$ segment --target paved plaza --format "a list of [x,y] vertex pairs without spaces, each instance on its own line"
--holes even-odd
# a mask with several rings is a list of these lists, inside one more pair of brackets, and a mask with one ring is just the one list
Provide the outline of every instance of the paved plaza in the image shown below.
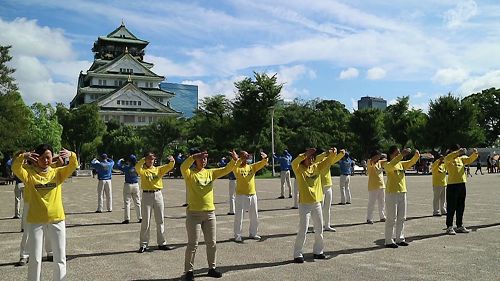
[[[445,217],[432,217],[432,189],[430,176],[408,176],[408,218],[405,224],[405,233],[410,246],[397,249],[387,249],[383,247],[384,223],[365,224],[368,195],[366,176],[353,176],[351,182],[353,205],[338,206],[339,198],[338,187],[334,187],[333,223],[337,231],[324,233],[326,260],[313,261],[312,254],[313,234],[308,234],[304,249],[306,262],[302,264],[292,264],[293,247],[298,223],[298,210],[291,209],[292,199],[276,199],[279,194],[279,179],[260,179],[256,181],[259,200],[259,233],[262,237],[262,241],[246,240],[241,245],[233,242],[233,216],[226,215],[227,211],[228,180],[217,180],[215,186],[218,243],[217,248],[218,268],[224,273],[223,280],[448,280],[500,280],[500,175],[472,176],[467,184],[467,197],[464,221],[466,226],[472,230],[470,234],[444,235]],[[132,224],[123,225],[123,202],[122,198],[123,176],[113,176],[113,213],[94,214],[97,204],[96,193],[97,178],[74,178],[65,182],[63,194],[67,229],[67,262],[68,280],[178,280],[183,272],[186,237],[185,224],[185,208],[181,207],[186,199],[183,179],[164,179],[164,189],[167,243],[176,247],[173,251],[160,251],[156,249],[156,233],[154,222],[151,231],[151,252],[138,254],[140,224],[136,223],[135,212],[131,211]],[[0,280],[27,280],[27,266],[15,268],[15,263],[19,260],[20,220],[12,219],[14,199],[13,186],[0,186]],[[205,246],[199,245],[195,266],[196,280],[213,280],[205,276],[207,269]],[[51,280],[52,268],[50,263],[44,262],[42,266],[43,280]],[[244,220],[244,234],[248,234],[248,220]],[[334,177],[334,185],[338,184],[339,179]]]

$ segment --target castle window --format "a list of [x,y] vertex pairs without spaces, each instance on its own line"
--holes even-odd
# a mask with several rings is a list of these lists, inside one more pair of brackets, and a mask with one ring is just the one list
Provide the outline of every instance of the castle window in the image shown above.
[[114,82],[114,86],[118,86],[118,80],[115,80]]
[[136,106],[137,105],[137,101],[133,101],[133,105]]
[[138,106],[141,106],[141,101],[138,101]]
[[117,100],[117,105],[120,105],[120,100]]

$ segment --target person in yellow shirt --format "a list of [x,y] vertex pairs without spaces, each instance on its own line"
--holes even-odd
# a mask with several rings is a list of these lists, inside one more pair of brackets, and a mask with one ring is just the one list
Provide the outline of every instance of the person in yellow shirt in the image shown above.
[[[446,233],[450,235],[455,235],[457,232],[462,233],[467,233],[471,232],[463,225],[463,216],[465,208],[466,190],[466,185],[467,177],[465,171],[465,166],[473,162],[477,159],[478,155],[477,149],[473,149],[472,153],[469,157],[465,155],[467,151],[465,148],[461,148],[458,144],[451,146],[450,152],[444,159],[445,165],[448,172],[448,180],[446,196],[447,204],[447,213],[446,224],[447,226]],[[457,228],[455,232],[453,228],[453,218],[456,211],[456,224]]]
[[158,167],[154,166],[156,158],[155,154],[151,152],[147,152],[144,157],[137,162],[135,166],[136,171],[141,180],[141,188],[143,192],[141,200],[141,217],[142,215],[140,238],[140,247],[138,251],[140,253],[147,251],[150,237],[150,227],[151,217],[154,213],[156,223],[157,237],[157,245],[160,250],[172,250],[173,246],[168,246],[165,239],[164,216],[164,202],[162,193],[163,187],[163,176],[174,168],[175,161],[172,155],[168,157],[169,163]]
[[[25,190],[28,194],[29,208],[26,219],[29,239],[29,244],[30,256],[28,266],[28,280],[33,280],[38,281],[41,277],[41,267],[44,226],[53,249],[53,262],[54,266],[53,275],[53,280],[66,280],[66,248],[65,216],[62,199],[62,185],[67,178],[71,175],[78,165],[76,154],[65,149],[60,151],[59,156],[63,158],[69,158],[68,165],[57,168],[52,168],[53,150],[51,146],[46,144],[41,144],[35,148],[35,152],[26,152],[18,155],[14,161],[12,169],[16,176],[25,183]],[[35,166],[32,168],[28,168],[22,164],[26,160]]]
[[385,187],[383,171],[382,165],[386,162],[385,156],[386,155],[375,149],[371,154],[367,164],[368,183],[368,187],[369,197],[367,209],[367,224],[373,224],[373,213],[375,206],[376,201],[378,204],[379,217],[381,222],[386,222],[385,211]]
[[446,194],[447,178],[446,180],[447,174],[446,167],[444,161],[444,157],[442,154],[438,154],[436,158],[438,159],[432,163],[431,168],[432,175],[433,193],[433,216],[439,216],[447,214],[445,205],[446,203]]
[[258,216],[257,197],[255,187],[255,174],[267,165],[268,161],[267,155],[263,152],[260,153],[262,160],[253,164],[247,164],[248,160],[251,160],[251,156],[245,151],[241,151],[239,155],[240,159],[240,165],[234,167],[233,172],[236,178],[235,216],[234,225],[234,232],[235,242],[242,242],[242,224],[245,210],[248,211],[250,220],[249,235],[251,239],[259,240],[262,238],[257,234],[258,226]]
[[[401,153],[397,146],[393,146],[389,148],[388,157],[389,155],[388,162],[384,163],[383,167],[387,174],[386,193],[386,212],[387,218],[385,224],[385,246],[389,248],[398,248],[398,246],[408,246],[409,244],[405,241],[404,232],[404,223],[406,219],[407,198],[406,195],[407,191],[406,186],[405,171],[415,165],[420,157],[419,151],[416,149],[414,156],[408,161],[402,161],[403,158],[411,153],[411,149],[405,148]],[[394,241],[394,230],[396,239]]]
[[188,196],[188,204],[186,212],[186,227],[188,239],[185,255],[185,269],[184,280],[194,280],[194,261],[199,239],[200,228],[204,235],[207,252],[207,258],[209,266],[208,276],[218,278],[222,277],[222,273],[216,270],[216,222],[213,186],[214,180],[226,175],[233,170],[234,166],[237,165],[238,157],[234,149],[231,153],[232,160],[224,167],[218,168],[206,169],[208,153],[197,149],[191,149],[189,157],[182,163],[180,168],[185,182]]
[[[292,162],[292,168],[295,174],[298,185],[299,193],[299,227],[296,238],[294,248],[294,263],[304,263],[303,252],[303,248],[304,244],[310,217],[312,216],[315,236],[315,240],[313,248],[313,255],[315,259],[325,259],[326,257],[323,252],[324,248],[323,237],[323,218],[321,204],[323,197],[323,189],[321,183],[321,175],[323,171],[331,166],[337,155],[335,148],[329,149],[325,158],[321,161],[315,163],[316,152],[316,148],[309,148],[303,153],[297,156]],[[342,149],[341,153],[345,153]]]
[[[330,166],[321,171],[321,183],[324,196],[322,202],[323,227],[324,231],[336,232],[336,229],[331,226],[331,214],[332,192],[332,184],[333,186],[330,168]],[[316,156],[315,161],[320,163],[328,154],[324,152]],[[333,161],[331,165],[335,164],[337,162],[344,157],[344,153],[341,151]]]

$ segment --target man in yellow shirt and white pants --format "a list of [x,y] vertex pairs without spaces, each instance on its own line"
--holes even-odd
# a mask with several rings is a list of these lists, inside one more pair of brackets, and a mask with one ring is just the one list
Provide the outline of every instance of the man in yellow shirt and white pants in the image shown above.
[[368,183],[368,187],[369,197],[367,209],[367,224],[373,224],[373,213],[375,206],[375,204],[378,200],[378,205],[379,217],[381,222],[386,222],[385,211],[385,187],[383,171],[382,165],[386,162],[386,159],[382,159],[383,155],[380,151],[376,150],[377,151],[372,152],[368,161],[367,165]]
[[433,193],[433,216],[439,216],[447,214],[445,206],[446,202],[446,194],[447,178],[446,180],[447,175],[446,166],[444,162],[444,156],[438,155],[437,159],[432,163],[431,168],[432,175]]

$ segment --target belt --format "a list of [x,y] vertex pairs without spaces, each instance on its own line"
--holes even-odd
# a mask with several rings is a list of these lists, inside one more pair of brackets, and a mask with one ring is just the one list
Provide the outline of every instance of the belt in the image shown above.
[[160,189],[156,189],[152,190],[143,190],[143,192],[148,193],[152,193],[157,192],[162,190]]

